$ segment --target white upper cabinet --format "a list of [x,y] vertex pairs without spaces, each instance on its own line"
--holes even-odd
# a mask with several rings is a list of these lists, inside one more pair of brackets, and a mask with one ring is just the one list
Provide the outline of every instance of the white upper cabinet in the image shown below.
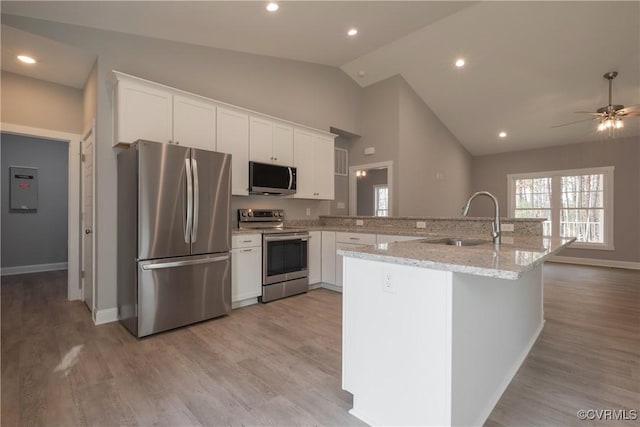
[[216,150],[216,106],[211,102],[194,97],[190,97],[181,95],[173,95],[173,143],[201,149],[212,150]]
[[143,139],[167,143],[172,141],[172,116],[173,104],[172,93],[164,89],[141,83],[125,80],[119,80],[116,89],[116,115],[115,119],[116,127],[114,145],[123,144],[128,145],[139,139]]
[[248,172],[249,150],[249,115],[241,111],[218,107],[217,110],[217,151],[232,154],[232,195],[248,195]]
[[334,199],[334,140],[329,137],[319,135],[305,130],[295,129],[294,134],[294,165],[297,169],[297,191],[294,197],[308,199],[321,199],[330,200]]
[[273,128],[273,149],[274,163],[285,166],[292,166],[294,153],[293,148],[294,144],[293,127],[278,123],[274,123]]
[[273,156],[272,147],[273,143],[273,125],[271,121],[252,116],[250,118],[250,127],[249,134],[250,138],[249,143],[249,159],[252,161],[264,163],[273,163]]
[[334,139],[322,136],[316,136],[314,142],[314,150],[315,168],[314,172],[316,195],[318,199],[333,200],[335,191],[334,184],[334,169],[335,165],[334,160]]
[[290,167],[293,163],[293,128],[261,117],[250,116],[250,160],[263,163],[271,163]]
[[212,150],[216,150],[216,105],[212,102],[200,97],[178,94],[165,87],[146,82],[126,79],[122,79],[117,82],[116,93],[116,114],[115,145],[128,145],[139,139],[178,144],[191,147]]

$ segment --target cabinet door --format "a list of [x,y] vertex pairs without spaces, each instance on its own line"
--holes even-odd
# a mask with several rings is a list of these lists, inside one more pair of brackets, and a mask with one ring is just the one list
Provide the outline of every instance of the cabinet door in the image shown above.
[[321,265],[322,255],[321,250],[322,246],[321,237],[322,233],[318,231],[312,231],[308,234],[310,235],[309,248],[309,283],[312,284],[318,283],[322,281],[322,263]]
[[235,302],[251,298],[255,298],[261,295],[262,290],[261,285],[262,251],[261,247],[232,249],[232,302]]
[[321,241],[322,263],[322,282],[330,284],[335,284],[336,282],[335,266],[336,256],[336,243],[335,241],[336,233],[323,231]]
[[294,149],[293,128],[282,124],[274,123],[273,128],[273,163],[285,166],[293,166],[293,153]]
[[216,108],[215,104],[193,97],[189,97],[180,95],[174,95],[173,100],[173,139],[174,143],[190,147],[214,151],[216,150]]
[[297,129],[294,129],[294,165],[297,169],[297,190],[294,198],[300,198],[311,199],[316,197],[314,187],[314,134]]
[[334,143],[333,139],[324,137],[316,136],[314,142],[314,171],[315,193],[316,198],[328,200],[333,200],[335,191],[334,186]]
[[232,195],[248,195],[248,176],[249,142],[249,116],[243,112],[217,107],[217,151],[232,154]]
[[116,107],[117,111],[116,122],[116,136],[115,143],[130,144],[140,139],[166,143],[172,141],[172,93],[149,85],[139,84],[126,81],[119,81],[116,90]]
[[251,116],[250,119],[249,144],[249,159],[252,161],[264,163],[273,163],[274,157],[272,152],[273,136],[273,127],[272,122],[264,119]]

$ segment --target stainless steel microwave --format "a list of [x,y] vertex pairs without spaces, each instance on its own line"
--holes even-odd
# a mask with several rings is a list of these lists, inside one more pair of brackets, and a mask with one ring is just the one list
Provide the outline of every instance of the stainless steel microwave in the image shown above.
[[297,185],[296,174],[296,168],[255,162],[249,162],[249,194],[277,195],[288,195],[295,194]]

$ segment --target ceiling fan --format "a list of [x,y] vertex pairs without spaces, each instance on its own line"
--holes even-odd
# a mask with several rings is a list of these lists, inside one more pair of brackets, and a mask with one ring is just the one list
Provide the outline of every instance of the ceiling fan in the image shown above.
[[600,131],[619,129],[624,127],[623,117],[640,117],[640,104],[633,105],[625,108],[624,105],[616,105],[612,104],[612,81],[619,74],[615,71],[604,73],[603,77],[609,81],[609,100],[608,105],[597,109],[596,112],[590,112],[584,111],[574,112],[577,114],[589,114],[595,117],[552,126],[552,128],[560,127],[582,122],[595,120],[599,120],[597,130]]

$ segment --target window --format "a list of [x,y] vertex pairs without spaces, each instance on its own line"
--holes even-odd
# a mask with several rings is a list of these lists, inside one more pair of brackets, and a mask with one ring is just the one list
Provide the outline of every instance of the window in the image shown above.
[[374,212],[375,216],[388,216],[389,212],[388,203],[388,185],[374,185]]
[[510,213],[517,218],[547,218],[543,223],[543,235],[557,237],[577,237],[576,242],[571,246],[576,248],[613,249],[613,166],[587,169],[559,171],[526,174],[508,175],[508,181],[510,197]]

